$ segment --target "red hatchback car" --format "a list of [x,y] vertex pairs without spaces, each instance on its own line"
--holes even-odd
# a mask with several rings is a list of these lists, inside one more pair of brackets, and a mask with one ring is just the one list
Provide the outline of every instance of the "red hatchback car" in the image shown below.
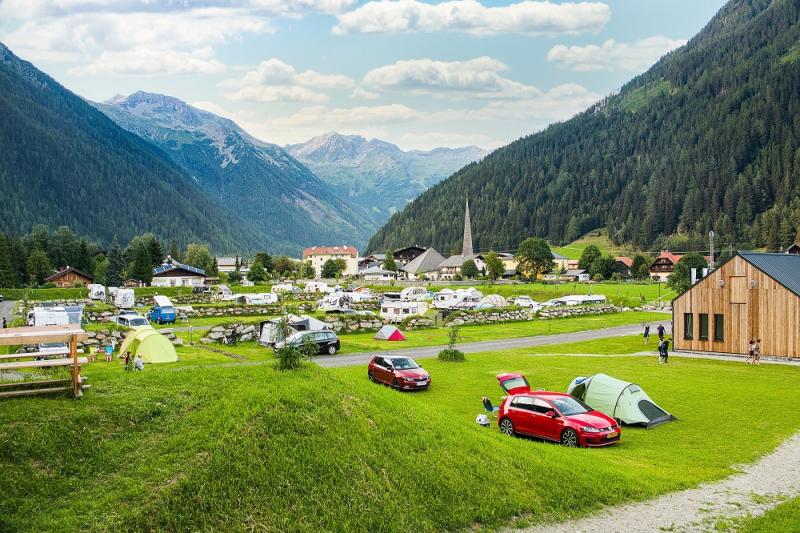
[[501,386],[509,395],[502,401],[498,413],[498,423],[501,433],[511,436],[521,434],[558,442],[569,447],[597,447],[610,445],[619,442],[622,430],[614,419],[593,409],[576,398],[564,393],[543,391],[532,391],[525,377],[519,374],[501,374],[496,376]]
[[375,356],[368,365],[368,376],[371,381],[385,384],[399,390],[416,390],[427,389],[431,383],[430,375],[411,358],[399,356]]

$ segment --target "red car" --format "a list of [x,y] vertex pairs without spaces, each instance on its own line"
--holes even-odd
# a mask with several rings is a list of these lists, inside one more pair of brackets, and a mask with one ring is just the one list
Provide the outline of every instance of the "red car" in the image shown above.
[[387,356],[374,356],[368,366],[368,376],[371,381],[389,385],[398,390],[417,390],[426,389],[430,386],[431,380],[430,375],[411,358],[400,356]]
[[590,407],[581,401],[567,394],[557,392],[539,391],[532,391],[528,382],[522,374],[501,374],[496,376],[501,386],[509,395],[503,399],[498,412],[498,423],[501,433],[511,436],[521,434],[557,442],[569,447],[597,447],[610,445],[619,442],[622,430],[614,419]]

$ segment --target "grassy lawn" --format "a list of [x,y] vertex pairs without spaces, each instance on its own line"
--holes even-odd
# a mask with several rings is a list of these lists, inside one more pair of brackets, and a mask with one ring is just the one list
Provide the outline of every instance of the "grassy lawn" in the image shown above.
[[[774,365],[752,367],[728,362],[677,359],[667,366],[642,357],[597,357],[531,356],[533,349],[470,355],[465,363],[425,362],[435,379],[430,391],[407,395],[367,382],[363,367],[328,370],[309,365],[296,373],[275,371],[270,364],[244,366],[227,357],[181,347],[181,363],[147,367],[143,373],[124,373],[117,364],[96,363],[85,368],[93,387],[80,402],[64,398],[28,398],[1,402],[0,426],[0,530],[353,530],[425,530],[501,526],[518,517],[517,523],[559,520],[590,512],[605,505],[647,498],[732,474],[732,465],[753,461],[800,427],[800,414],[794,405],[796,369]],[[601,371],[636,382],[681,420],[650,430],[625,428],[620,446],[597,450],[575,450],[526,439],[509,438],[474,424],[482,395],[500,396],[494,375],[501,371],[524,371],[534,385],[562,391],[573,377]],[[747,424],[730,424],[754,396],[771,416],[751,418]],[[641,338],[618,339],[615,354],[640,351]],[[600,343],[580,343],[563,349],[576,353],[592,352]],[[265,351],[249,354],[269,362]]]
[[[462,343],[482,341],[486,340],[566,333],[646,322],[659,321],[668,322],[672,318],[664,313],[644,312],[626,312],[620,313],[554,320],[535,320],[476,326],[465,326],[460,329]],[[434,329],[404,332],[407,340],[402,342],[376,341],[372,332],[341,335],[342,354],[370,351],[403,349],[447,344],[449,328],[438,328]]]
[[798,531],[800,528],[800,498],[794,498],[783,503],[759,517],[750,517],[737,521],[732,524],[722,524],[718,525],[718,529],[736,531],[743,533],[780,533]]

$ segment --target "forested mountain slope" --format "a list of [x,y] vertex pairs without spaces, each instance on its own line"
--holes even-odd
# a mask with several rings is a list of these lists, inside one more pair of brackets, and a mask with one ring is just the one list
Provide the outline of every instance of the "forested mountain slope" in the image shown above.
[[396,145],[377,139],[367,140],[359,135],[342,135],[335,132],[330,132],[299,144],[286,146],[289,152],[306,165],[321,179],[336,190],[339,195],[365,211],[377,228],[387,221],[390,215],[404,208],[408,202],[468,163],[479,160],[487,153],[476,146],[457,148],[437,148],[427,151],[403,151]]
[[353,207],[338,197],[335,191],[279,146],[255,139],[230,120],[192,106],[174,97],[140,91],[126,97],[118,97],[96,106],[120,126],[138,135],[162,149],[173,161],[191,175],[208,195],[223,204],[231,216],[251,225],[266,241],[270,251],[298,255],[304,247],[322,244],[351,244],[361,248],[378,225],[370,220],[358,207]]
[[102,113],[0,44],[0,192],[0,231],[15,234],[29,231],[34,224],[68,225],[80,234],[108,242],[116,235],[123,240],[148,231],[156,232],[164,239],[175,239],[181,243],[196,241],[208,242],[219,251],[235,251],[241,243],[254,247],[261,241],[260,236],[227,217],[216,203],[205,196],[197,185],[159,150],[139,137],[121,129]]
[[461,237],[463,196],[469,195],[476,248],[510,249],[530,235],[545,237],[554,242],[568,242],[591,228],[606,226],[615,243],[629,242],[642,247],[653,246],[662,235],[681,234],[700,237],[713,228],[724,244],[779,248],[791,241],[800,225],[800,72],[800,2],[792,0],[731,0],[688,45],[666,56],[615,94],[575,117],[502,148],[433,187],[393,218],[371,239],[368,249],[372,251],[418,243],[449,251]]

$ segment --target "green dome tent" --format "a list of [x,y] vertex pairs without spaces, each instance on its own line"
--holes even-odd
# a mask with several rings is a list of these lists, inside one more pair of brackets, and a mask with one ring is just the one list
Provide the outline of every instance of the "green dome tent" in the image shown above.
[[140,355],[145,363],[165,363],[179,361],[174,347],[169,339],[150,326],[142,326],[136,328],[127,335],[119,350],[120,355],[124,355],[127,351],[131,351],[133,356]]
[[649,428],[676,418],[660,407],[636,384],[617,379],[602,373],[589,377],[578,377],[568,386],[567,393],[581,400],[594,409],[602,412],[626,424],[632,425],[636,424],[643,425]]

